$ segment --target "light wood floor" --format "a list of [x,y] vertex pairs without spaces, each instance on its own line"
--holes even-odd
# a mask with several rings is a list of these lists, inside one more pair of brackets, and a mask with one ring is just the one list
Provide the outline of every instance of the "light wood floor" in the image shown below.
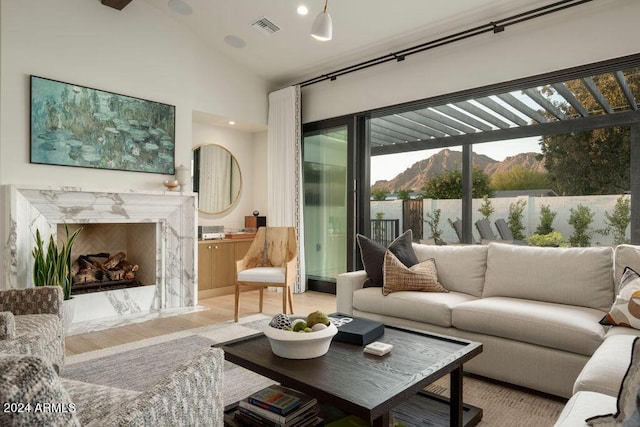
[[[232,320],[234,312],[234,294],[199,300],[198,304],[211,309],[202,311],[144,322],[100,331],[70,336],[65,341],[66,355],[72,355],[119,345],[166,334]],[[317,310],[327,313],[331,313],[336,311],[335,295],[309,291],[304,293],[292,295],[295,314],[301,316]],[[248,291],[242,293],[240,300],[240,317],[252,315],[259,312],[258,291]],[[263,314],[271,316],[282,312],[282,299],[281,294],[273,291],[265,291],[264,307]]]

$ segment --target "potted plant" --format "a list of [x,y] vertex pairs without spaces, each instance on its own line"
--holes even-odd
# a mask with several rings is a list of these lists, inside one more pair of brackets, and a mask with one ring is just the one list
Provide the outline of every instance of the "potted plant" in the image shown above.
[[33,250],[34,265],[33,270],[33,281],[35,286],[62,286],[64,298],[65,322],[65,329],[69,327],[72,321],[74,311],[71,302],[72,274],[71,270],[72,264],[71,254],[73,245],[82,228],[79,228],[70,235],[67,225],[65,224],[66,239],[59,248],[55,241],[53,235],[50,236],[48,245],[45,251],[44,242],[38,229],[36,232],[36,245]]

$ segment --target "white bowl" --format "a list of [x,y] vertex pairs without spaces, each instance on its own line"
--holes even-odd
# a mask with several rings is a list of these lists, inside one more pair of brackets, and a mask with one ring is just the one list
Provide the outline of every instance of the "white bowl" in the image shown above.
[[331,323],[328,327],[319,331],[311,332],[299,332],[287,331],[271,327],[267,325],[263,331],[269,340],[273,353],[281,357],[291,359],[309,359],[319,357],[327,353],[332,339],[338,332],[336,326]]

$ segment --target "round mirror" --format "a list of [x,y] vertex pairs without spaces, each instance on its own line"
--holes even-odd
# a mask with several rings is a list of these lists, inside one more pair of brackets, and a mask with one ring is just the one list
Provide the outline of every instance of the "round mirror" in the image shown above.
[[236,158],[225,148],[216,144],[203,144],[193,148],[193,191],[198,193],[199,211],[209,214],[216,214],[221,213],[232,207],[239,200],[242,184],[242,179],[240,169]]

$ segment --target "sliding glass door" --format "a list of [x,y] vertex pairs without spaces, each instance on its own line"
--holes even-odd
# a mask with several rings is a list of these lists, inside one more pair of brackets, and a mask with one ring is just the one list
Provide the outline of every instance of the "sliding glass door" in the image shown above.
[[348,263],[348,247],[350,228],[348,217],[350,213],[348,179],[348,151],[349,127],[347,124],[308,131],[305,129],[303,145],[304,175],[304,209],[306,270],[309,289],[335,293],[335,280],[337,275],[347,271]]

